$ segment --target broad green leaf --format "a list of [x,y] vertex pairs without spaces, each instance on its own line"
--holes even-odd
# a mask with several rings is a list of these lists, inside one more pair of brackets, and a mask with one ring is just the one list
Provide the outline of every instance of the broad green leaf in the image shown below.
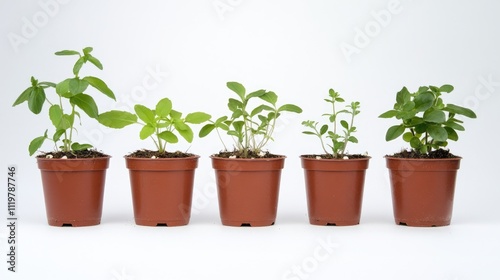
[[60,56],[75,55],[79,55],[81,54],[77,51],[71,50],[61,50],[63,51],[59,51],[54,54]]
[[186,126],[186,129],[182,130],[178,130],[178,133],[189,143],[193,142],[194,134],[192,130],[189,126]]
[[415,126],[415,132],[419,134],[425,134],[423,133],[427,132],[428,127],[429,127],[428,123],[422,123]]
[[454,129],[455,130],[462,131],[466,130],[465,129],[461,124],[457,123],[452,120],[448,120],[445,124],[447,126]]
[[324,135],[328,130],[328,125],[324,124],[326,125],[323,125],[320,129],[320,135]]
[[180,120],[175,120],[174,122],[174,126],[177,131],[181,131],[190,129],[189,127],[184,121]]
[[70,100],[71,103],[74,104],[84,111],[88,116],[92,118],[97,119],[99,115],[97,105],[93,98],[89,95],[81,93],[81,94],[74,95]]
[[414,149],[418,149],[420,148],[422,144],[419,138],[417,137],[412,137],[409,142],[411,147]]
[[410,111],[414,109],[415,107],[415,103],[413,101],[409,101],[405,103],[402,107],[403,110],[406,111]]
[[56,93],[61,96],[64,97],[68,98],[72,96],[69,89],[69,84],[72,79],[67,79],[61,82],[56,85]]
[[86,47],[83,49],[83,53],[86,55],[87,55],[91,52],[93,51],[93,47]]
[[453,113],[458,114],[471,118],[475,118],[477,117],[475,113],[470,109],[452,104],[448,104],[443,110]]
[[404,87],[397,93],[396,98],[396,103],[402,106],[403,105],[410,100],[411,96],[410,93],[406,87]]
[[60,124],[63,117],[63,112],[60,106],[58,105],[52,105],[49,109],[49,117],[52,123],[56,128],[60,128]]
[[433,106],[434,101],[435,101],[435,95],[429,92],[425,92],[416,96],[414,100],[415,104],[415,110],[417,110],[419,112],[425,111]]
[[430,125],[427,130],[430,136],[436,141],[446,141],[448,138],[448,134],[445,128],[444,128],[439,125]]
[[102,63],[96,58],[89,54],[86,56],[88,60],[89,61],[99,69],[102,70],[103,68]]
[[379,118],[390,118],[395,117],[398,113],[398,111],[394,110],[390,110],[386,112],[385,112],[380,115],[379,114]]
[[246,96],[246,100],[248,101],[250,99],[255,97],[259,97],[265,94],[266,92],[266,91],[262,89],[251,93]]
[[425,92],[429,90],[429,87],[425,86],[421,86],[420,88],[419,86],[419,89],[417,93],[420,94]]
[[349,141],[353,143],[358,143],[358,139],[356,137],[352,136],[351,135],[348,139],[348,141]]
[[240,132],[241,133],[243,131],[244,123],[243,121],[235,121],[237,122],[233,122],[232,125],[236,131]]
[[219,118],[215,121],[214,125],[216,126],[221,123],[222,123],[228,119],[228,118],[227,116],[223,116]]
[[143,126],[140,132],[140,139],[143,140],[151,136],[155,132],[155,128],[149,124],[145,124],[147,125]]
[[87,88],[89,84],[89,82],[85,80],[82,80],[78,78],[71,78],[69,82],[69,92],[73,95],[79,94],[84,92]]
[[449,127],[444,127],[448,135],[448,139],[449,139],[453,141],[458,141],[458,137],[459,138],[457,133],[453,128]]
[[437,94],[438,94],[440,93],[440,89],[438,87],[430,85],[429,87],[431,90],[431,91],[436,93]]
[[425,121],[422,118],[418,117],[412,117],[414,118],[409,119],[407,125],[411,125],[414,126],[422,123]]
[[199,136],[201,138],[206,136],[212,132],[215,128],[215,125],[213,124],[207,124],[200,129],[198,137]]
[[414,136],[412,132],[408,132],[404,133],[402,138],[403,138],[404,141],[408,142],[412,141],[411,140]]
[[236,119],[243,115],[243,111],[239,109],[237,110],[235,110],[232,115],[231,117],[232,119]]
[[229,98],[227,107],[228,105],[229,110],[233,112],[242,108],[243,108],[243,104],[242,102],[238,100],[233,98]]
[[302,113],[302,109],[299,107],[295,105],[291,104],[286,104],[279,107],[278,112],[287,111],[297,113]]
[[251,118],[252,117],[260,113],[264,110],[268,111],[272,111],[275,109],[267,105],[262,104],[262,105],[257,106],[255,109],[254,108],[250,114]]
[[195,124],[200,124],[205,122],[211,119],[211,115],[208,114],[203,112],[192,112],[194,113],[189,113],[185,118],[185,122]]
[[405,129],[404,125],[397,125],[390,127],[387,131],[385,139],[387,140],[385,141],[390,141],[395,139],[402,135],[404,133]]
[[81,144],[77,142],[75,142],[71,145],[71,149],[75,151],[80,151],[92,148],[93,146],[89,144]]
[[341,120],[340,122],[341,126],[345,128],[346,129],[350,128],[349,127],[348,122],[344,120]]
[[182,117],[182,113],[175,110],[170,110],[172,111],[168,114],[170,115],[172,119],[181,119]]
[[22,92],[20,96],[16,99],[12,106],[15,106],[20,104],[26,101],[28,101],[29,97],[33,90],[33,87],[30,87],[28,88]]
[[138,104],[134,106],[134,109],[138,117],[147,124],[153,124],[156,122],[155,119],[155,114],[152,110],[142,105]]
[[60,129],[58,130],[54,133],[53,138],[52,140],[55,141],[59,141],[60,137],[64,134],[66,130],[64,129]]
[[173,144],[178,142],[178,137],[175,135],[170,131],[164,131],[159,134],[158,133],[158,138],[159,137],[164,140],[168,143],[172,143]]
[[450,93],[451,92],[454,90],[454,87],[451,85],[446,84],[442,86],[438,89],[442,92]]
[[133,124],[137,122],[137,116],[134,114],[124,111],[113,110],[100,114],[98,117],[98,122],[107,127],[118,129]]
[[29,155],[32,156],[36,151],[40,149],[40,148],[43,144],[43,143],[47,137],[45,136],[41,136],[36,138],[31,141],[28,148],[29,152]]
[[156,115],[157,115],[162,118],[163,118],[167,117],[172,109],[172,104],[171,100],[167,98],[162,98],[157,104],[155,110]]
[[82,79],[86,81],[86,82],[96,89],[110,98],[114,100],[116,100],[116,98],[112,90],[110,89],[109,88],[105,82],[100,79],[96,77],[90,76],[88,76]]
[[241,100],[245,100],[245,93],[246,91],[243,85],[237,82],[227,82],[227,87],[237,94],[241,99]]
[[85,62],[85,58],[84,57],[80,57],[76,62],[73,68],[73,72],[75,76],[78,76],[79,75],[79,71],[80,71],[82,67]]
[[444,112],[439,110],[434,110],[436,111],[426,112],[425,112],[423,116],[423,120],[427,122],[437,123],[440,124],[446,122],[446,116]]
[[271,91],[267,91],[266,93],[258,97],[265,101],[271,103],[269,104],[275,105],[277,101],[278,97],[275,93]]
[[[74,120],[74,115],[63,114],[61,121],[59,125],[58,129],[63,129],[65,130],[73,126]],[[78,117],[81,117],[79,116],[81,115],[77,114]],[[76,112],[75,113],[76,115]]]
[[39,87],[35,87],[37,88],[34,88],[30,95],[28,99],[28,106],[31,111],[35,114],[39,114],[41,111],[43,107],[43,105],[46,99],[46,96],[43,88]]

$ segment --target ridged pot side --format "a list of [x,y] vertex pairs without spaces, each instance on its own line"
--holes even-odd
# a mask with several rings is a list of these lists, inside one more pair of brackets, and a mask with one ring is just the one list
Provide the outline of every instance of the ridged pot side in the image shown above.
[[134,218],[137,225],[152,226],[178,226],[187,225],[190,221],[193,190],[195,171],[198,165],[199,156],[184,158],[164,158],[150,159],[126,157],[126,165],[129,171],[134,212]]
[[281,171],[284,167],[285,155],[278,158],[246,159],[236,159],[220,158],[212,156],[212,165],[215,170],[218,194],[220,217],[223,225],[232,226],[269,226],[274,224],[276,219],[281,175]]
[[386,157],[386,164],[390,174],[392,196],[395,224],[402,225],[427,227],[436,226],[445,226],[450,224],[452,215],[455,189],[456,175],[460,165],[461,158],[437,159],[409,159]]
[[64,159],[55,159],[37,158],[37,163],[41,173],[48,224],[52,226],[87,226],[98,225],[101,221],[106,171],[109,165],[109,157],[102,158]]
[[310,224],[317,225],[335,225],[339,226],[356,225],[360,223],[366,169],[368,168],[370,158],[351,159],[347,160],[339,159],[317,159],[301,156],[301,163],[304,170],[309,220]]

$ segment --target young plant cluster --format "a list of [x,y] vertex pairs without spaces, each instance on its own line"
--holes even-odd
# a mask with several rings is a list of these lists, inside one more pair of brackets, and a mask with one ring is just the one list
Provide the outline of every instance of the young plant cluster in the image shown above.
[[[227,152],[227,147],[221,137],[219,129],[225,131],[234,141],[234,145],[239,157],[246,158],[251,157],[256,155],[261,157],[265,154],[262,150],[269,141],[273,140],[272,136],[275,128],[277,119],[280,117],[282,112],[302,113],[302,109],[296,105],[290,104],[286,104],[278,107],[277,103],[278,97],[276,93],[269,91],[263,89],[248,93],[243,85],[237,82],[227,82],[227,87],[239,98],[229,98],[227,106],[232,115],[221,117],[205,125],[200,131],[199,136],[204,137],[216,130],[221,141]],[[251,107],[250,106],[251,100],[260,100],[264,102]]]
[[[329,93],[329,98],[324,100],[331,105],[331,113],[326,113],[322,115],[327,117],[331,126],[324,124],[318,129],[320,122],[309,120],[301,122],[309,130],[303,131],[304,134],[316,136],[320,139],[321,146],[327,157],[334,158],[344,158],[346,155],[346,149],[349,142],[354,143],[358,143],[358,139],[352,134],[356,132],[356,128],[354,125],[355,116],[360,113],[360,102],[352,102],[344,107],[347,109],[337,110],[336,104],[345,102],[338,92],[330,88]],[[325,144],[325,139],[329,139],[331,144]],[[345,119],[340,118],[341,115],[347,115]],[[331,149],[327,150],[326,146],[327,146]]]
[[147,108],[146,106],[138,104],[134,106],[135,114],[124,111],[113,110],[101,114],[98,119],[101,124],[111,128],[121,128],[133,124],[138,124],[142,126],[139,135],[140,139],[144,140],[148,138],[152,139],[156,147],[157,151],[161,154],[166,152],[166,147],[167,143],[173,144],[179,141],[177,134],[183,138],[190,144],[193,140],[194,134],[190,124],[200,124],[207,121],[212,117],[208,114],[203,112],[197,112],[189,113],[184,118],[182,113],[173,109],[171,100],[167,98],[162,98],[156,105],[154,109]]
[[451,93],[455,87],[448,85],[444,85],[440,87],[432,86],[423,86],[419,87],[418,91],[411,93],[405,86],[396,94],[396,102],[392,110],[387,111],[379,116],[381,118],[395,118],[400,121],[400,124],[392,126],[388,129],[385,137],[386,141],[390,141],[402,136],[403,140],[409,143],[415,153],[426,154],[448,145],[448,140],[457,141],[458,137],[457,131],[464,131],[463,122],[456,117],[460,115],[470,118],[476,118],[476,114],[470,109],[452,104],[444,104],[442,97],[442,93]]
[[[49,109],[49,117],[54,127],[55,132],[49,135],[47,128],[43,135],[32,140],[29,145],[29,154],[32,155],[41,148],[45,140],[51,140],[54,144],[55,152],[72,153],[89,149],[93,145],[81,143],[74,141],[74,135],[77,131],[75,124],[79,122],[81,125],[81,114],[82,112],[91,118],[97,119],[99,115],[98,107],[93,97],[86,93],[90,86],[97,90],[111,99],[115,100],[115,96],[103,80],[93,76],[80,77],[80,71],[83,65],[89,62],[99,69],[103,69],[101,62],[91,54],[93,47],[85,47],[82,53],[72,50],[65,50],[54,53],[55,55],[62,56],[77,56],[77,60],[73,67],[73,76],[58,83],[48,82],[40,82],[31,76],[31,86],[26,89],[15,101],[13,107],[27,101],[29,110],[37,115],[42,111],[44,104],[48,103]],[[56,94],[53,99],[49,99],[44,91],[49,88],[54,88]]]

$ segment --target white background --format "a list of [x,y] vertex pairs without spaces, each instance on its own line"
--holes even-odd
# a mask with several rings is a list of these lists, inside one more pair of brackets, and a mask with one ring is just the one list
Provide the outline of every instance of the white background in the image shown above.
[[[7,262],[0,261],[0,279],[95,279],[118,280],[181,279],[430,279],[456,280],[467,279],[500,279],[500,235],[498,172],[497,124],[500,89],[500,5],[498,1],[296,1],[199,0],[195,1],[1,1],[0,5],[0,55],[2,144],[2,169],[13,163],[18,166],[18,273],[7,272]],[[139,140],[137,126],[118,131],[100,128],[95,121],[84,118],[78,136],[81,142],[90,142],[113,157],[108,172],[101,225],[87,228],[60,228],[47,226],[40,176],[33,157],[28,157],[27,144],[51,125],[44,110],[43,118],[32,115],[25,105],[11,108],[13,101],[28,86],[31,74],[41,80],[59,82],[71,74],[73,58],[53,56],[54,51],[81,48],[94,46],[94,54],[104,64],[104,71],[93,71],[87,64],[81,72],[103,78],[118,97],[116,104],[104,97],[97,98],[101,112],[113,109],[131,110],[134,104],[154,105],[162,97],[172,98],[176,109],[183,112],[204,111],[218,117],[226,113],[226,102],[231,93],[225,86],[226,81],[240,81],[250,90],[264,88],[278,93],[280,103],[298,103],[305,111],[302,115],[284,114],[269,150],[287,156],[282,178],[277,221],[274,226],[262,228],[234,228],[222,226],[219,219],[213,171],[208,156],[223,148],[215,135],[170,147],[170,150],[188,150],[201,156],[196,175],[192,218],[189,226],[173,228],[153,228],[136,226],[133,221],[130,190],[123,155],[139,148],[153,148],[153,142]],[[460,134],[460,142],[450,144],[451,151],[463,157],[458,178],[452,226],[438,228],[415,228],[396,226],[393,220],[388,177],[383,156],[405,147],[403,141],[384,142],[385,131],[395,121],[376,118],[379,114],[391,108],[395,94],[405,85],[412,91],[422,85],[441,85],[447,83],[456,86],[453,94],[446,96],[447,101],[475,109],[477,120],[465,120],[466,132]],[[372,157],[366,179],[361,225],[349,227],[319,227],[308,224],[303,174],[298,158],[300,154],[321,152],[317,140],[301,134],[301,120],[321,120],[320,115],[329,108],[323,101],[330,87],[336,89],[349,101],[361,101],[362,111],[357,120],[359,144],[350,146],[349,151],[355,153],[369,152]],[[7,230],[3,225],[0,237],[0,260],[7,260]],[[1,212],[6,213],[5,189],[0,204]]]

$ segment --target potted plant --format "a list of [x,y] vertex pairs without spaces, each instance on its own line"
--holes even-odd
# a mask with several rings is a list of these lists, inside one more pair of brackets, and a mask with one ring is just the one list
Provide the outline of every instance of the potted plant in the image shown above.
[[193,140],[194,134],[189,124],[200,124],[210,119],[211,115],[201,112],[188,113],[184,118],[182,113],[173,109],[171,99],[163,98],[156,105],[154,110],[138,104],[134,106],[135,114],[115,110],[104,113],[99,116],[99,120],[103,125],[113,128],[122,128],[131,124],[138,124],[142,126],[138,137],[143,140],[149,138],[155,143],[156,150],[138,150],[126,156],[125,155],[126,165],[129,170],[132,194],[135,223],[139,225],[150,226],[175,226],[188,225],[190,218],[194,176],[198,163],[198,155],[178,151],[169,153],[166,149],[167,143],[172,144],[179,142],[178,134],[190,144]]
[[[89,144],[79,143],[74,139],[78,131],[76,126],[84,121],[82,115],[97,119],[99,114],[98,107],[93,97],[85,92],[91,87],[115,100],[114,94],[102,80],[93,76],[80,77],[80,71],[83,65],[89,62],[101,70],[103,69],[101,62],[91,54],[93,48],[87,47],[81,52],[70,50],[65,50],[54,53],[59,56],[77,56],[77,60],[73,67],[73,76],[58,83],[48,82],[40,82],[31,76],[31,85],[15,100],[13,107],[27,101],[29,110],[38,116],[46,103],[49,107],[48,116],[54,128],[54,132],[50,134],[48,128],[42,135],[32,140],[29,145],[29,154],[33,155],[40,149],[46,140],[53,141],[54,151],[41,153],[36,158],[41,173],[48,223],[53,226],[87,226],[100,224],[101,218],[106,169],[108,165],[110,156],[97,151]],[[49,88],[55,89],[55,96],[49,98],[44,91]]]
[[[344,109],[340,110],[335,106],[346,101],[335,90],[329,89],[329,99],[324,99],[331,107],[331,112],[322,115],[328,118],[328,123],[318,128],[319,123],[311,120],[301,122],[307,129],[304,134],[316,136],[320,141],[323,154],[309,154],[301,156],[301,164],[304,169],[309,221],[312,225],[336,225],[341,226],[359,224],[360,220],[365,176],[365,172],[368,167],[370,157],[366,154],[350,154],[346,152],[348,143],[358,143],[357,138],[353,135],[356,131],[354,124],[355,116],[359,114],[360,103],[356,101],[346,105]],[[325,145],[326,140],[331,143]]]
[[463,122],[457,117],[462,116],[476,119],[476,114],[470,109],[452,104],[445,104],[442,97],[442,93],[451,93],[455,87],[449,85],[437,86],[421,86],[417,91],[412,93],[404,86],[396,95],[396,102],[392,109],[380,115],[381,118],[396,118],[400,123],[389,127],[385,138],[387,142],[400,137],[410,145],[411,149],[385,156],[390,175],[394,215],[396,224],[412,226],[445,226],[450,224],[452,213],[456,175],[459,168],[461,157],[455,155],[444,149],[448,144],[448,140],[457,141],[458,137],[457,131],[464,131]]
[[[274,224],[276,217],[281,171],[284,166],[285,156],[272,154],[264,150],[267,143],[271,140],[277,120],[283,112],[301,113],[302,109],[292,104],[287,104],[277,107],[278,96],[274,92],[263,89],[248,93],[243,85],[237,82],[228,82],[227,86],[238,98],[229,98],[227,106],[231,113],[207,124],[200,131],[200,137],[204,137],[215,130],[224,146],[224,150],[211,156],[212,165],[215,170],[218,193],[220,216],[223,225],[232,226],[268,226]],[[234,150],[229,152],[221,137],[219,130],[225,131],[234,141]],[[249,106],[252,101],[264,101],[253,106]]]

